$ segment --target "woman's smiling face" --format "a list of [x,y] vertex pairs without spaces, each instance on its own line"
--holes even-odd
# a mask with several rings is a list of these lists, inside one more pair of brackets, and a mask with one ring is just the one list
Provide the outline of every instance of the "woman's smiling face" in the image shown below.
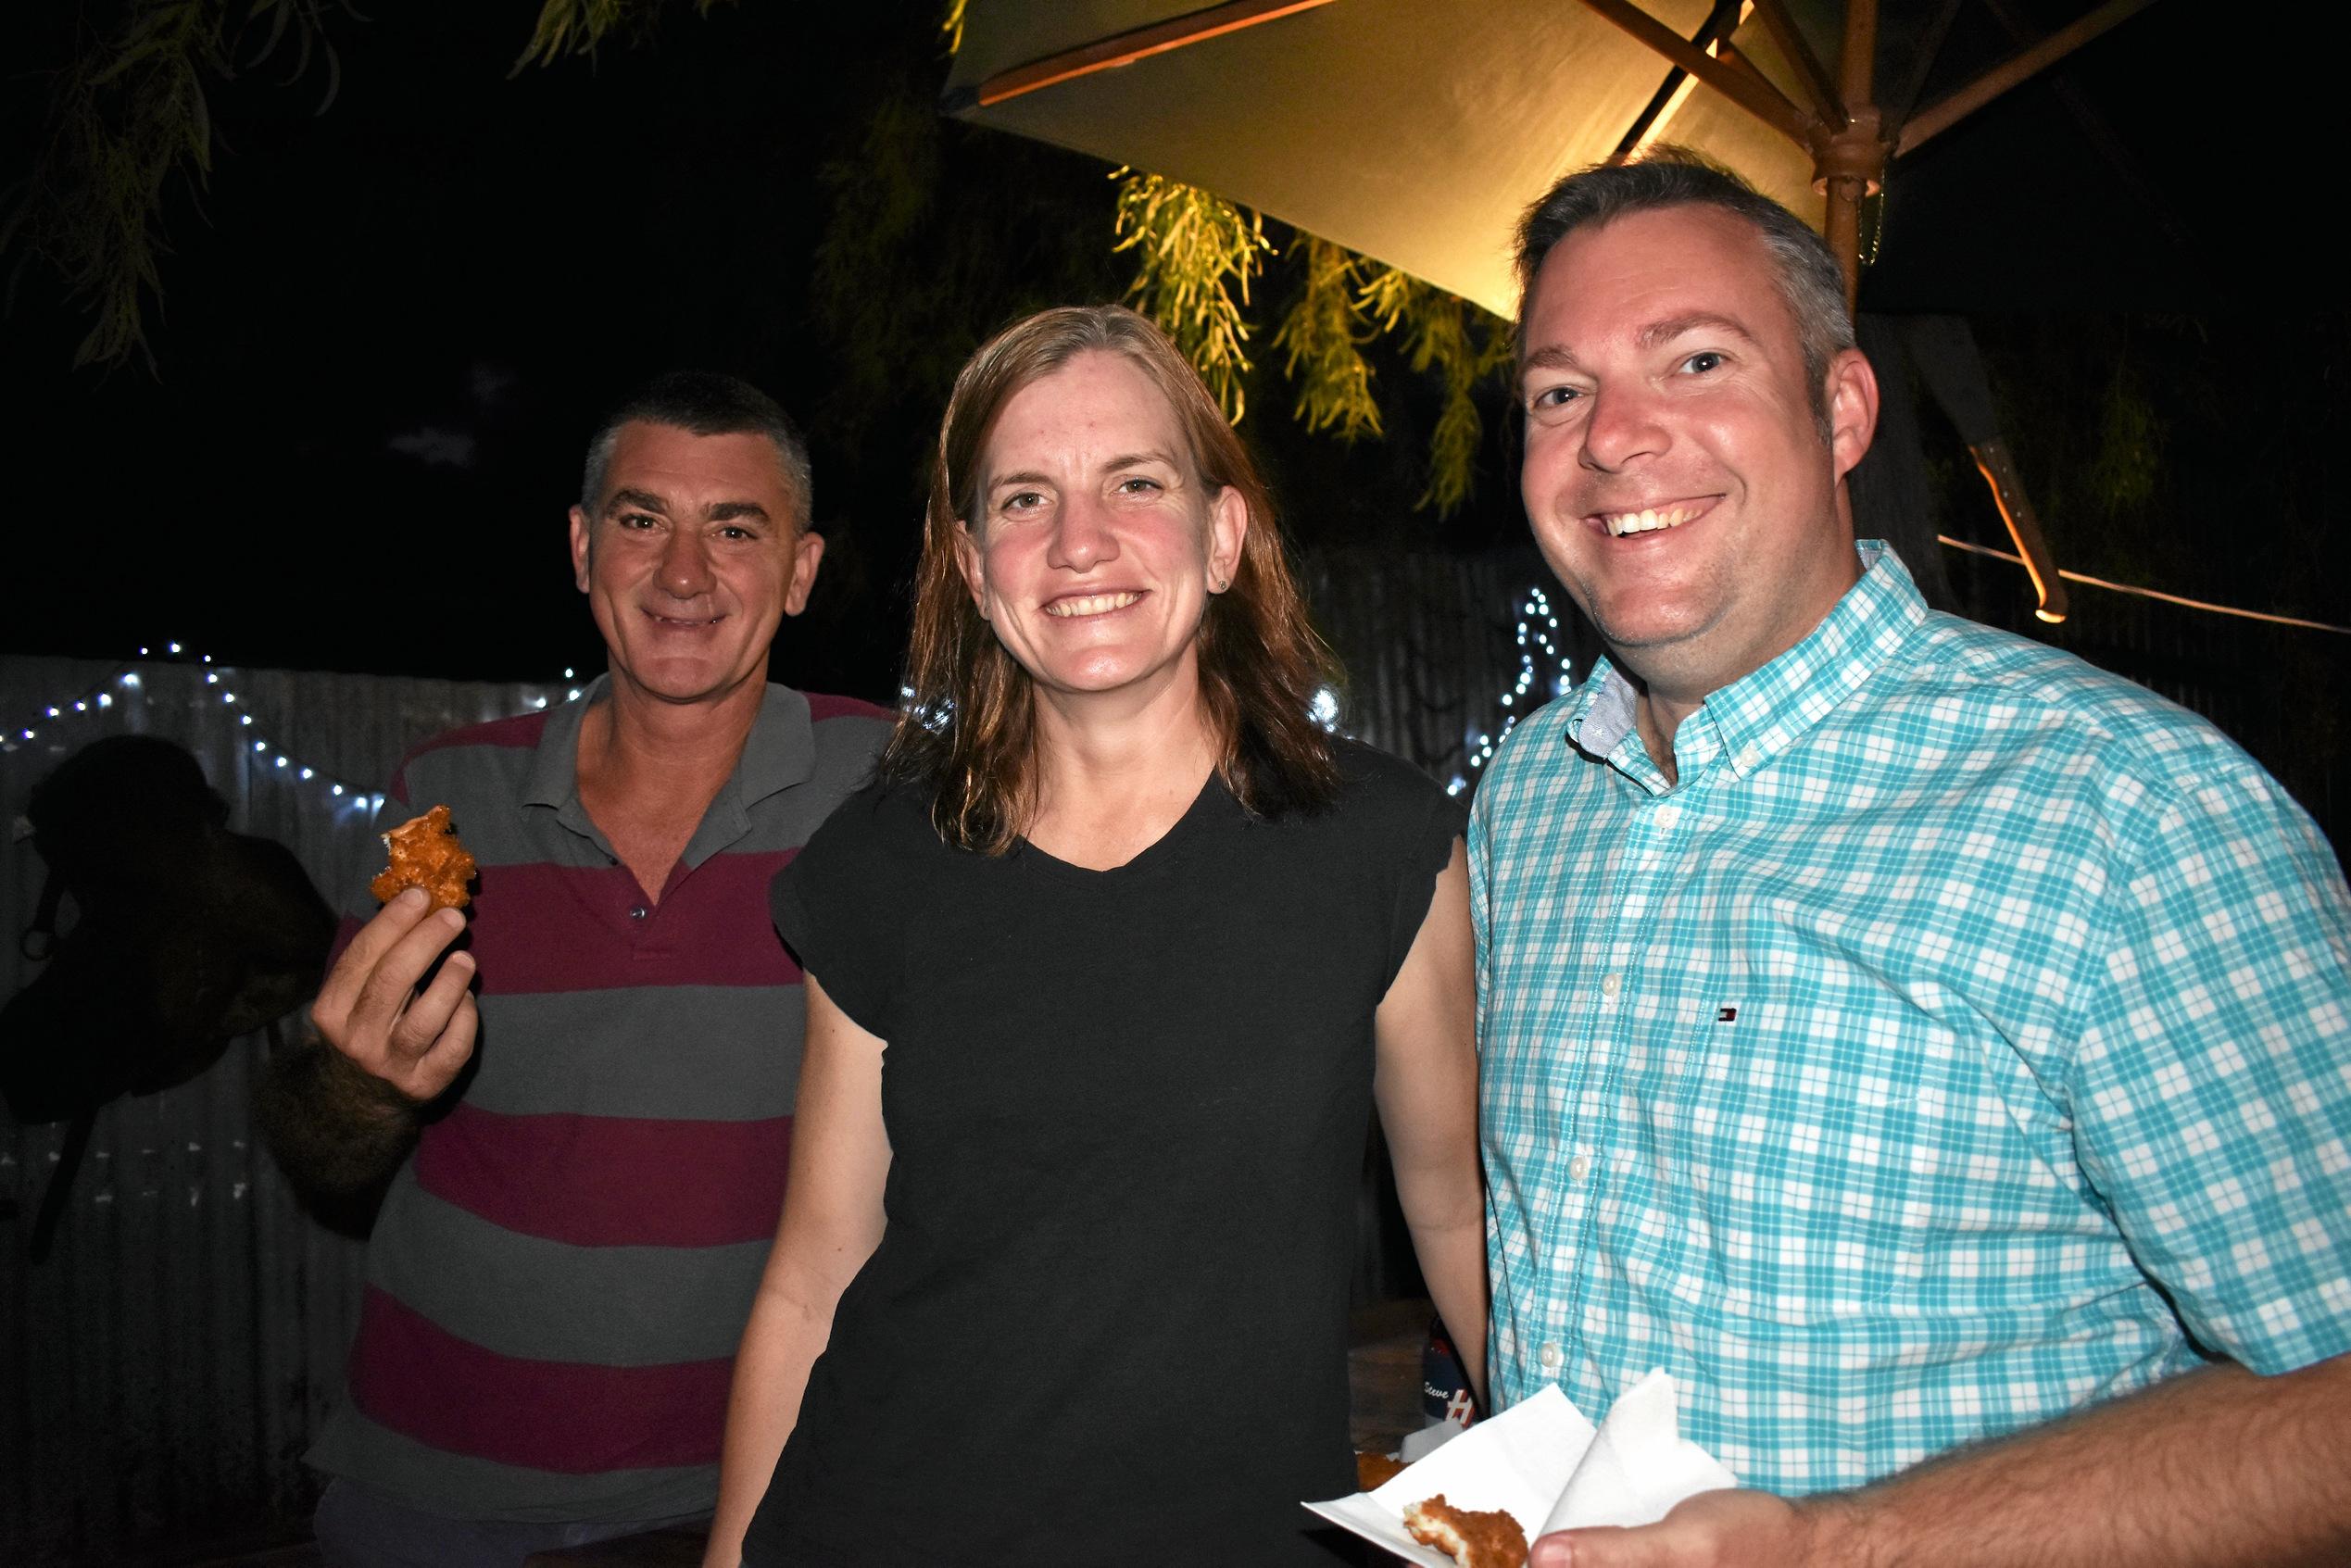
[[1080,354],[1007,399],[982,448],[976,525],[966,528],[958,554],[975,603],[1001,643],[1050,699],[1117,693],[1146,698],[1197,689],[1196,640],[1210,594],[1232,581],[1248,521],[1245,505],[1230,488],[1208,493],[1198,476],[1175,408],[1144,372],[1121,353],[1095,350]]

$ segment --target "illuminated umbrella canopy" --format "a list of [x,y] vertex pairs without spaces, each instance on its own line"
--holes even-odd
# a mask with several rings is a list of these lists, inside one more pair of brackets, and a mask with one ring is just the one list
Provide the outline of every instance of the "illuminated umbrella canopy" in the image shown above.
[[1900,7],[1881,40],[1876,0],[1235,0],[1203,8],[1182,0],[972,0],[946,103],[958,116],[1207,188],[1509,316],[1515,307],[1508,239],[1520,211],[1561,174],[1663,139],[1698,148],[1822,227],[1845,256],[1854,252],[1859,198],[1888,165],[2144,6],[2148,0],[2112,0],[1932,103],[1911,105],[1958,8],[1955,0]]
[[[1958,6],[1955,0],[1901,7],[1881,40],[1876,0],[1487,0],[1446,6],[1421,0],[1242,0],[1204,7],[1180,0],[1072,0],[1051,5],[972,0],[946,104],[958,116],[1201,186],[1421,278],[1506,317],[1516,309],[1510,237],[1522,209],[1562,173],[1666,140],[1698,148],[1819,225],[1855,279],[1866,201],[1893,160],[2139,9],[2147,0],[2113,0],[1930,103],[1917,100]],[[2013,475],[1986,470],[2032,571],[2047,620],[2064,614],[2063,590]]]

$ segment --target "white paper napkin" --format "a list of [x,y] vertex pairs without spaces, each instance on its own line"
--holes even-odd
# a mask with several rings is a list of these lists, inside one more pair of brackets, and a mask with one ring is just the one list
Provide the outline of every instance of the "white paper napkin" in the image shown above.
[[1678,1436],[1676,1385],[1668,1374],[1654,1369],[1616,1399],[1539,1532],[1607,1525],[1635,1526],[1657,1522],[1678,1503],[1699,1492],[1738,1486],[1732,1474],[1702,1447]]
[[1530,1543],[1548,1531],[1593,1525],[1652,1524],[1677,1503],[1696,1492],[1737,1486],[1736,1478],[1701,1447],[1679,1437],[1673,1379],[1653,1371],[1617,1399],[1597,1430],[1555,1385],[1463,1434],[1371,1492],[1305,1505],[1311,1512],[1414,1563],[1432,1568],[1454,1568],[1449,1555],[1412,1540],[1402,1522],[1402,1508],[1441,1492],[1454,1507],[1480,1511],[1502,1509],[1516,1519]]

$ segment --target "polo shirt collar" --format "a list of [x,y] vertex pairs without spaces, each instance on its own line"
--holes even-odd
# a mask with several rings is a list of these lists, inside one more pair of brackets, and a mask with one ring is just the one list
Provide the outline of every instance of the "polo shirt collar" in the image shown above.
[[[797,690],[771,682],[766,684],[760,710],[734,771],[712,800],[682,859],[689,867],[749,831],[749,810],[761,801],[812,777],[815,765],[812,721],[808,698]],[[577,797],[577,752],[580,731],[588,709],[610,695],[610,672],[598,675],[576,698],[550,710],[523,784],[522,804],[553,808],[565,826],[599,843],[603,840]]]
[[[1805,638],[1766,665],[1711,695],[1684,722],[1675,737],[1678,772],[1689,777],[1720,756],[1741,779],[1770,763],[1869,678],[1923,620],[1928,607],[1905,568],[1883,540],[1858,541],[1863,574]],[[1566,740],[1658,793],[1669,786],[1638,738],[1635,722],[1637,690],[1604,657],[1575,696],[1565,725]]]

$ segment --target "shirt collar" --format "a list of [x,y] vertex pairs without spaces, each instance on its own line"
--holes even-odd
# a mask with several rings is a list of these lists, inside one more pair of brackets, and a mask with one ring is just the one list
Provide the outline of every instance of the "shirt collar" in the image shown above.
[[[1687,777],[1720,755],[1741,779],[1767,764],[1841,703],[1878,670],[1926,615],[1926,603],[1899,558],[1883,540],[1857,541],[1863,574],[1805,638],[1767,664],[1709,696],[1676,734],[1677,771]],[[1655,790],[1668,786],[1640,742],[1635,723],[1637,689],[1605,657],[1574,696],[1565,728],[1567,741]]]
[[[687,865],[696,864],[713,848],[731,843],[749,828],[748,809],[768,797],[809,779],[814,772],[813,724],[808,698],[797,690],[769,682],[746,745],[732,774],[714,797],[683,859]],[[580,731],[587,710],[610,696],[610,671],[597,677],[579,697],[550,710],[524,782],[522,804],[554,808],[567,828],[601,841],[577,796],[577,752]]]

